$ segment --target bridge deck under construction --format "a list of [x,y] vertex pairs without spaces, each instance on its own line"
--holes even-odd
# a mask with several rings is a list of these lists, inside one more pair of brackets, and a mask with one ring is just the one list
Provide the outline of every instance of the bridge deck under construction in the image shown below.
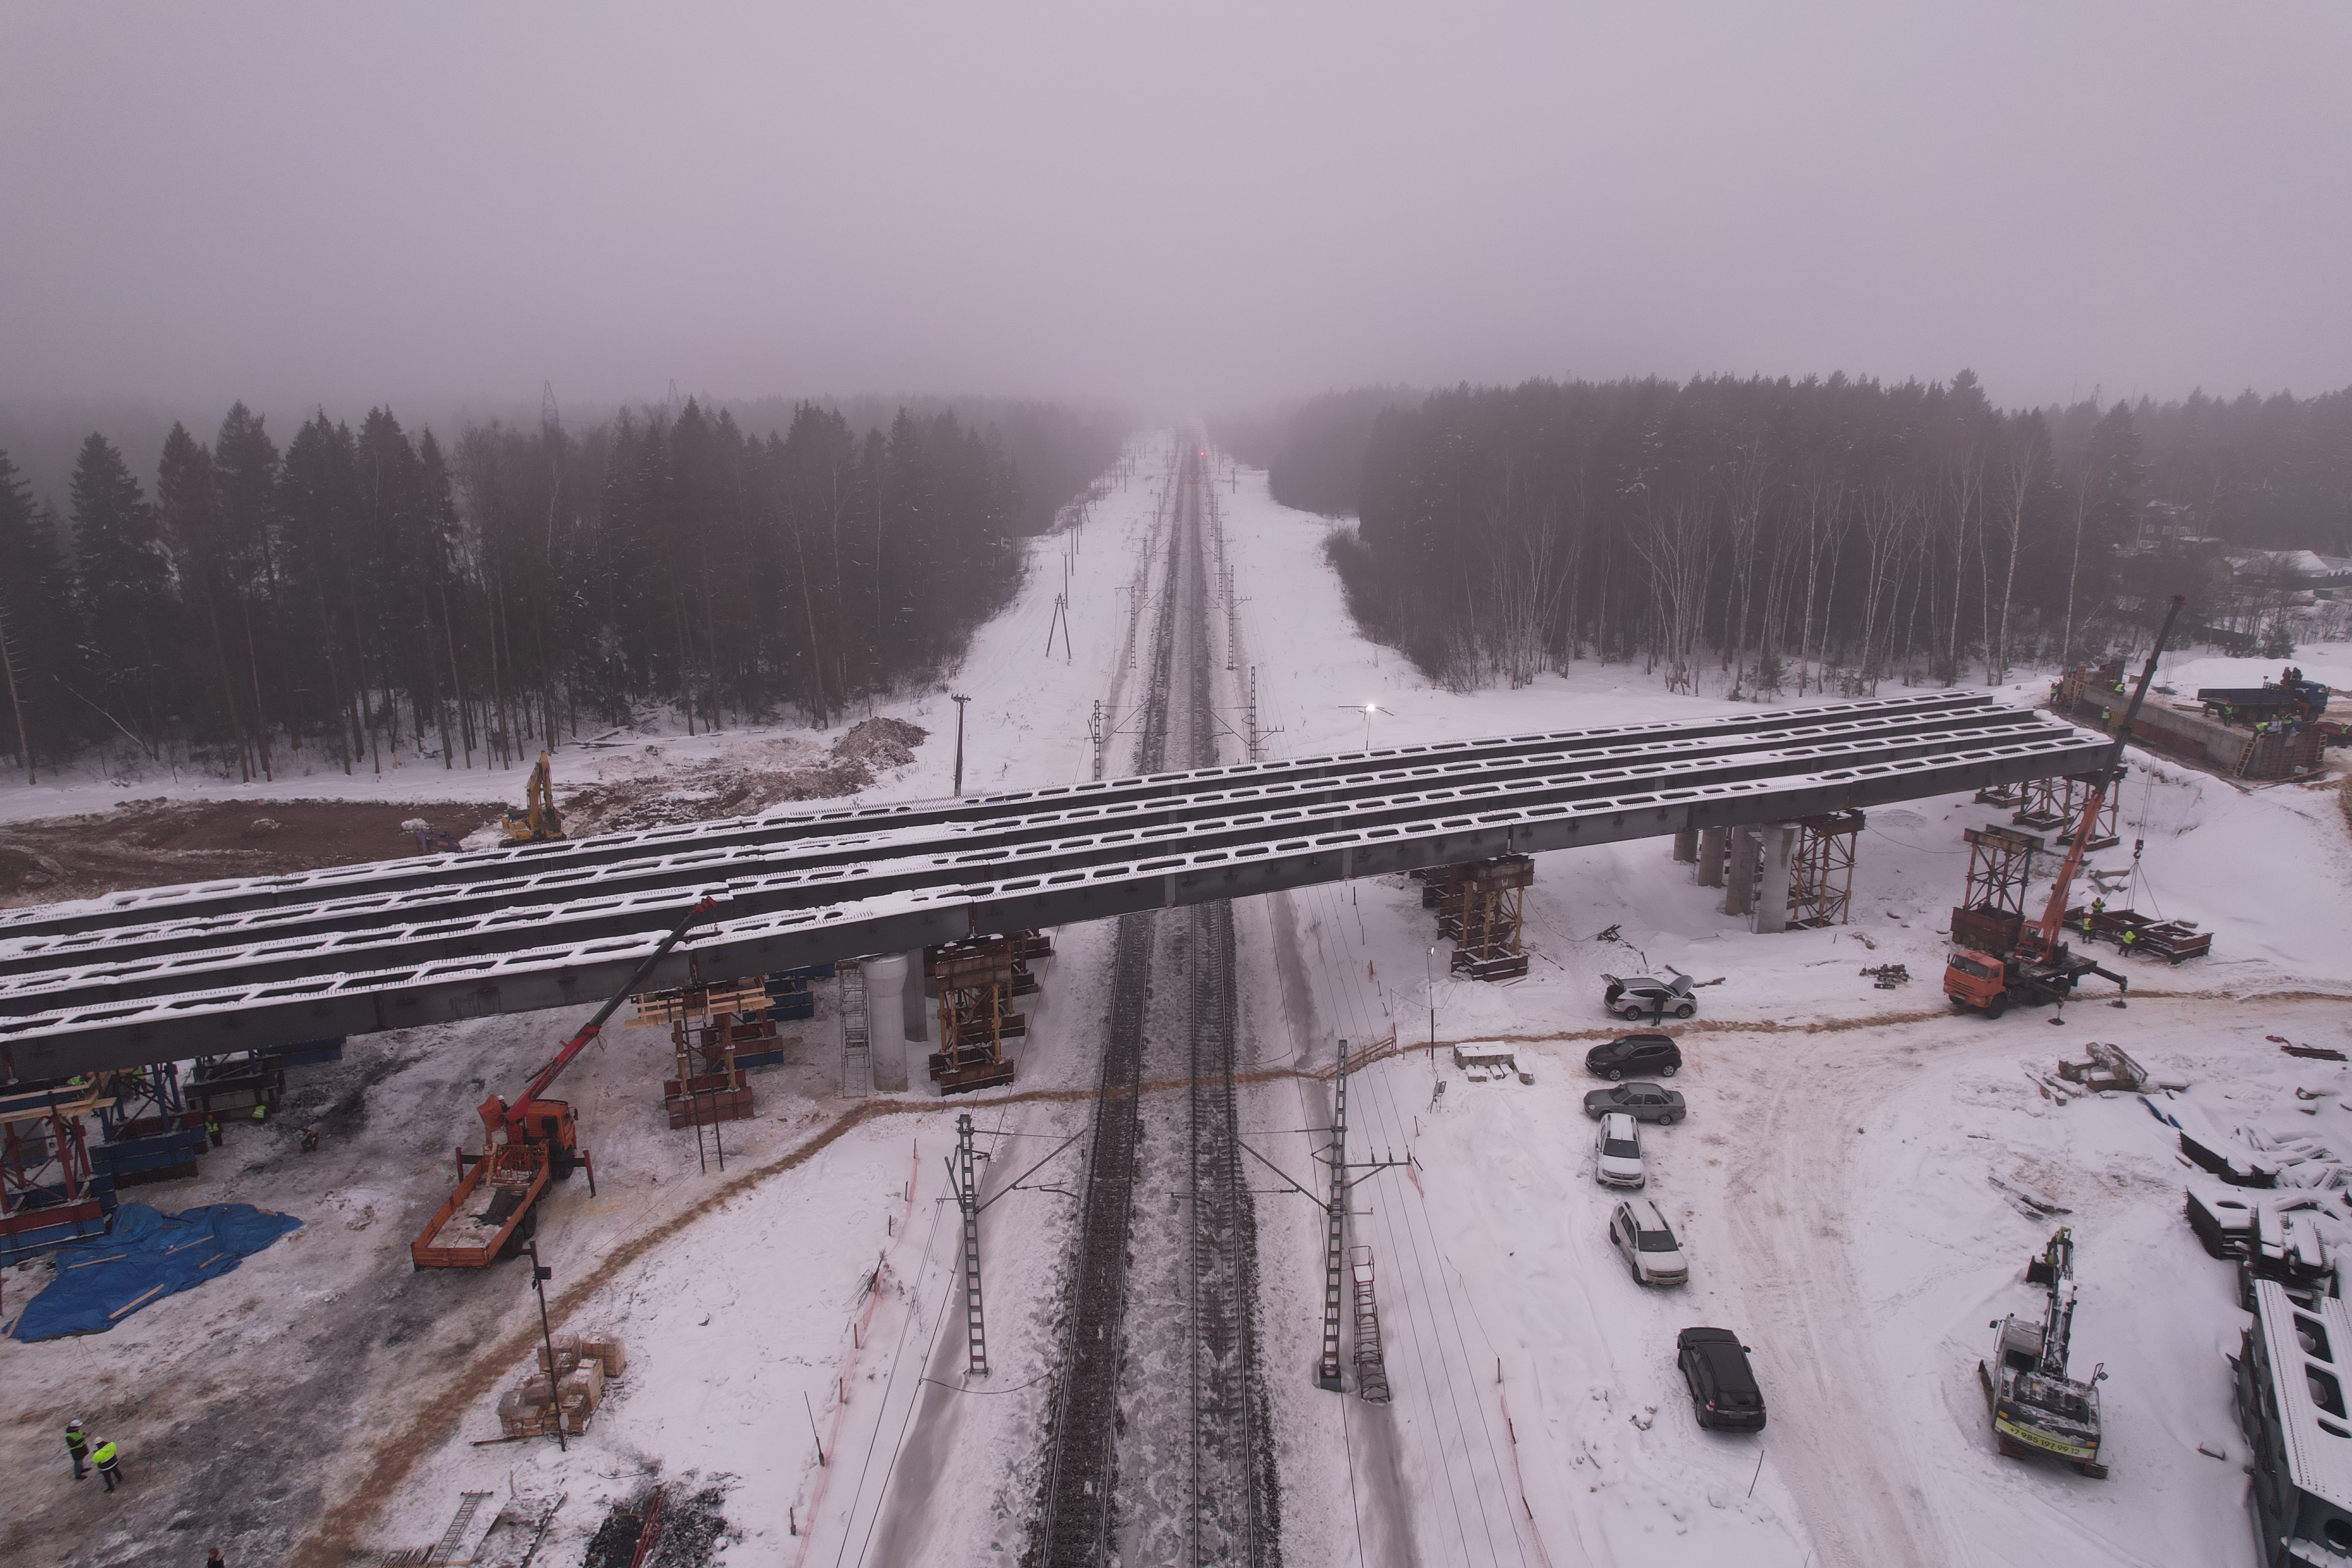
[[0,914],[0,1068],[17,1078],[46,1077],[602,999],[697,895],[715,893],[718,911],[655,979],[676,984],[695,960],[706,974],[759,973],[1005,930],[1032,928],[1432,866],[1883,804],[2096,768],[2107,742],[2062,721],[1973,695],[1944,693],[1672,723],[1620,726],[1205,769],[965,799],[793,814],[132,893]]

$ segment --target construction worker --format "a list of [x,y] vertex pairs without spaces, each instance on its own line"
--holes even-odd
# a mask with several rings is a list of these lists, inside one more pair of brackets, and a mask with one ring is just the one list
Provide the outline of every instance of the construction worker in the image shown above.
[[266,1102],[257,1102],[250,1112],[250,1120],[257,1124],[266,1123],[268,1119],[269,1109]]
[[2125,954],[2128,956],[2134,948],[2137,938],[2137,931],[2127,929],[2123,932],[2119,944]]
[[226,1568],[225,1561],[220,1548],[215,1547],[210,1550],[205,1568]]
[[92,1452],[92,1460],[109,1492],[113,1492],[121,1479],[119,1468],[119,1454],[117,1445],[110,1439],[100,1439]]
[[223,1143],[223,1130],[217,1115],[207,1113],[204,1125],[211,1149],[219,1149]]
[[71,1459],[76,1481],[85,1478],[84,1463],[89,1452],[88,1436],[79,1419],[69,1420],[65,1432],[65,1443]]
[[303,1128],[299,1136],[299,1144],[300,1152],[306,1153],[314,1152],[319,1149],[320,1136],[316,1126]]

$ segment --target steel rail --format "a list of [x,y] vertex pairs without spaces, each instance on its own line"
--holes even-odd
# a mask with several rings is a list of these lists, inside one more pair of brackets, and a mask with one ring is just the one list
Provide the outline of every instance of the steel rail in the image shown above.
[[[715,888],[719,915],[656,971],[652,984],[683,984],[695,963],[707,973],[753,973],[877,952],[898,951],[979,932],[1045,926],[1446,864],[1659,836],[1690,828],[1769,822],[2084,771],[2105,757],[2105,739],[2068,727],[2067,734],[1906,759],[1851,762],[1794,775],[1690,784],[1666,781],[1610,795],[1526,805],[1503,801],[1448,802],[1424,816],[1376,825],[1283,823],[1284,837],[1212,849],[1163,846],[1163,852],[1046,875],[1001,864],[996,876],[748,916],[736,912],[737,889]],[[16,1078],[48,1077],[506,1013],[596,1003],[648,952],[676,897],[637,900],[637,930],[493,955],[386,965],[373,970],[69,1007],[0,1019],[0,1069]]]
[[1945,715],[1962,724],[1966,715],[2009,712],[1987,694],[1941,692],[1725,716],[1696,721],[1656,721],[1397,747],[1302,759],[1237,763],[957,799],[920,801],[692,823],[542,844],[400,858],[270,877],[219,880],[121,891],[92,899],[0,911],[0,945],[45,935],[97,931],[389,895],[402,890],[470,882],[594,874],[599,868],[688,853],[782,846],[803,840],[925,828],[966,829],[1043,812],[1171,802],[1249,784],[1342,783],[1418,767],[1595,750],[1678,738],[1728,736],[1876,716]]
[[2025,718],[2016,710],[1988,706],[1958,715],[1877,715],[1726,735],[1683,736],[1581,752],[1537,752],[1479,763],[1452,762],[1348,775],[1331,780],[1251,784],[1165,801],[1085,806],[1014,817],[957,831],[848,835],[772,847],[713,847],[596,868],[580,868],[491,881],[435,886],[199,919],[0,941],[0,993],[24,976],[51,975],[91,961],[112,965],[169,954],[242,947],[279,939],[314,939],[478,916],[507,916],[531,907],[655,888],[685,888],[779,869],[856,865],[922,851],[971,853],[1015,848],[1079,828],[1106,830],[1129,822],[1140,828],[1222,817],[1241,811],[1389,798],[1406,786],[1427,788],[1451,780],[1481,786],[1523,781],[1549,786],[1613,774],[1629,765],[1736,758],[1841,740],[1895,742],[1925,736],[1977,738],[2013,734]]
[[[1629,788],[1703,785],[1813,773],[1831,767],[1953,755],[1955,737],[1938,732],[1895,739],[1880,734],[1719,758],[1636,762],[1590,774],[1522,781],[1483,781],[1381,796],[1245,811],[1208,820],[1120,825],[1114,830],[1022,842],[1007,847],[893,854],[883,849],[857,862],[794,868],[724,880],[730,911],[740,917],[967,882],[976,871],[1050,880],[1130,861],[1162,848],[1243,850],[1271,839],[1339,826],[1370,829],[1450,811],[1496,807],[1529,808],[1622,795]],[[554,906],[503,908],[488,913],[324,934],[272,938],[237,947],[74,964],[0,981],[0,1015],[21,1015],[217,988],[241,981],[277,981],[375,970],[428,960],[467,959],[628,933],[660,919],[694,888],[669,885],[604,892]],[[2019,722],[1970,732],[1964,750],[2023,745],[2083,732],[2018,715]]]

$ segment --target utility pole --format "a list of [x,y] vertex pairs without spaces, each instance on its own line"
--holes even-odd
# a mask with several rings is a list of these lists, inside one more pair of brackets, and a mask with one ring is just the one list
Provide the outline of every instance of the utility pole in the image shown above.
[[1335,1081],[1335,1113],[1328,1155],[1330,1195],[1327,1206],[1327,1270],[1322,1353],[1318,1376],[1318,1387],[1336,1392],[1343,1390],[1339,1350],[1342,1289],[1340,1271],[1344,1261],[1344,1225],[1347,1199],[1346,1126],[1347,1042],[1342,1038],[1338,1045],[1338,1069]]
[[545,1282],[551,1278],[551,1268],[541,1264],[534,1239],[526,1244],[531,1262],[531,1281],[536,1294],[542,1323],[543,1346],[560,1452],[568,1452],[568,1444],[565,1438],[558,1372],[551,1340],[551,1329],[547,1312],[544,1292]]
[[958,706],[956,754],[955,752],[953,795],[960,798],[962,794],[964,751],[964,721],[965,707],[971,700],[970,696],[951,693],[951,699]]
[[958,1116],[958,1151],[950,1163],[950,1183],[963,1217],[963,1260],[967,1312],[968,1374],[984,1377],[989,1373],[985,1340],[978,1225],[979,1206],[974,1172],[972,1121],[968,1112]]

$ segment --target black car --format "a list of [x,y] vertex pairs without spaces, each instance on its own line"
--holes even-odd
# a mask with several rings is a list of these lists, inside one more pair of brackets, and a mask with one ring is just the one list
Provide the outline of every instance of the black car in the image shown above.
[[1683,1057],[1675,1039],[1663,1034],[1635,1034],[1591,1047],[1585,1059],[1589,1072],[1615,1082],[1628,1077],[1654,1074],[1668,1078],[1679,1071]]
[[1604,1008],[1629,1020],[1669,1015],[1677,1018],[1689,1018],[1697,1011],[1693,984],[1688,976],[1676,973],[1668,977],[1643,975],[1624,978],[1604,973]]
[[1669,1124],[1681,1121],[1686,1113],[1685,1100],[1680,1093],[1653,1082],[1633,1082],[1588,1092],[1583,1101],[1588,1116],[1596,1120],[1612,1112],[1624,1112],[1639,1121]]
[[1761,1432],[1766,1425],[1766,1405],[1748,1359],[1748,1350],[1734,1332],[1720,1328],[1695,1327],[1683,1330],[1678,1337],[1678,1363],[1690,1392],[1696,1418],[1702,1428]]

